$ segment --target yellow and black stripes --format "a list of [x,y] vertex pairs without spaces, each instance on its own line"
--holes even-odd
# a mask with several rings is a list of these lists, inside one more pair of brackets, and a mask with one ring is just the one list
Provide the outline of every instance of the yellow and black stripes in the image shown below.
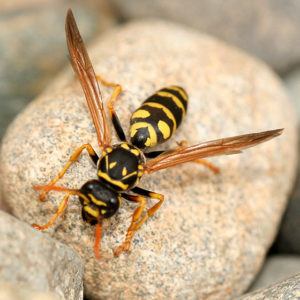
[[138,182],[140,178],[143,174],[142,157],[142,153],[139,149],[134,146],[124,142],[124,143],[118,145],[109,151],[104,152],[98,164],[98,171],[97,175],[101,181],[112,189],[118,191],[125,191],[131,189]]
[[169,139],[181,123],[184,115],[186,114],[188,101],[188,96],[184,89],[178,86],[171,86],[166,88],[161,89],[144,101],[141,107],[134,112],[131,118],[130,136],[132,144],[142,149],[148,147],[153,147]]
[[79,196],[82,206],[82,213],[83,219],[87,222],[91,224],[96,224],[103,218],[108,218],[112,216],[118,209],[120,204],[120,195],[116,192],[112,190],[106,188],[102,183],[97,180],[90,180],[84,184],[81,188],[79,192]]

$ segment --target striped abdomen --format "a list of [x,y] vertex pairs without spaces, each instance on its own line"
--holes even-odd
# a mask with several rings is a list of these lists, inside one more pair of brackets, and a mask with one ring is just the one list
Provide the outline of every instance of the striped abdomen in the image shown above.
[[158,91],[147,99],[132,115],[130,123],[131,124],[130,131],[131,143],[137,147],[142,149],[148,147],[153,147],[168,140],[179,126],[187,110],[188,96],[184,89],[178,86],[169,86],[171,87],[164,88]]

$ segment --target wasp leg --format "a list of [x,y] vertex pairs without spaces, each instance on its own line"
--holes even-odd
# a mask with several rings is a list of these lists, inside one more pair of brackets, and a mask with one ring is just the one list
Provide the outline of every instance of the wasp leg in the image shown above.
[[146,153],[145,151],[144,154],[146,158],[151,158],[149,159],[155,158],[164,153],[165,152],[167,151],[161,150],[157,151],[153,151]]
[[[132,239],[135,233],[143,224],[148,218],[154,215],[156,211],[160,208],[164,200],[164,196],[160,194],[146,190],[141,188],[135,187],[132,191],[140,195],[133,195],[121,194],[125,199],[133,201],[140,203],[139,207],[135,210],[132,216],[132,220],[131,224],[128,229],[126,235],[125,240],[120,246],[115,249],[114,254],[115,256],[119,256],[123,251],[129,251]],[[145,213],[142,217],[142,213],[146,206],[146,200],[145,196],[153,198],[160,201],[146,211],[146,215]]]
[[59,216],[61,216],[64,212],[68,204],[69,198],[72,195],[78,194],[79,192],[75,190],[66,189],[64,188],[60,188],[60,191],[64,191],[68,192],[64,197],[58,208],[56,212],[50,219],[47,223],[43,225],[33,224],[32,225],[35,229],[40,230],[45,230],[52,226]]
[[102,234],[102,223],[103,222],[99,221],[96,226],[95,231],[95,237],[94,250],[94,254],[96,259],[100,259],[101,242]]
[[120,140],[126,142],[126,139],[124,131],[121,125],[120,121],[114,108],[114,105],[117,99],[122,92],[122,86],[119,84],[112,83],[105,80],[99,75],[96,75],[97,80],[103,85],[107,87],[110,87],[114,89],[112,94],[107,104],[110,114],[111,119],[115,130]]
[[68,161],[64,167],[58,174],[55,178],[50,181],[47,185],[39,186],[32,187],[36,190],[42,190],[42,191],[39,196],[40,201],[45,201],[46,194],[47,194],[58,180],[62,178],[71,165],[78,160],[78,158],[84,149],[88,150],[89,155],[94,163],[96,165],[99,158],[92,146],[89,144],[85,144],[76,149],[75,151],[71,156]]

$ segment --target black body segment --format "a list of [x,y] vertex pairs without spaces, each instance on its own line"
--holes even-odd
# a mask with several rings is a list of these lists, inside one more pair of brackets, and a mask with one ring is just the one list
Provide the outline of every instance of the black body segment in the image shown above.
[[178,86],[169,86],[171,87],[164,88],[158,91],[144,101],[141,107],[139,108],[132,114],[130,124],[131,124],[130,131],[130,135],[132,144],[141,149],[149,147],[153,147],[168,140],[180,125],[185,114],[186,114],[188,102],[188,96],[184,89]]
[[126,191],[130,189],[137,184],[140,178],[143,174],[143,166],[144,160],[143,155],[141,151],[135,147],[127,143],[124,143],[117,145],[112,148],[108,148],[104,151],[103,155],[98,164],[98,175],[99,179],[103,184],[116,191]]
[[96,180],[90,180],[83,185],[79,191],[79,198],[82,205],[82,216],[85,221],[93,225],[97,224],[102,218],[108,218],[115,214],[119,207],[120,203],[120,195],[116,192],[110,189],[103,185],[100,181]]

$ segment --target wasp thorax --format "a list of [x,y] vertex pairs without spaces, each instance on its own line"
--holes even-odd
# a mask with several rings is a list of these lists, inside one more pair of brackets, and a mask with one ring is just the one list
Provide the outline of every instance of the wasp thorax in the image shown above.
[[141,151],[135,147],[127,143],[123,143],[118,145],[113,148],[108,148],[104,151],[103,155],[99,161],[98,166],[98,176],[100,181],[111,188],[116,191],[125,191],[133,188],[138,182],[143,173],[143,169],[142,165],[144,159]]
[[108,188],[102,184],[97,180],[90,180],[83,185],[80,190],[80,200],[83,207],[82,212],[83,219],[89,223],[94,224],[98,223],[99,220],[103,218],[108,218],[115,214],[119,207],[120,203],[120,197],[118,193]]

